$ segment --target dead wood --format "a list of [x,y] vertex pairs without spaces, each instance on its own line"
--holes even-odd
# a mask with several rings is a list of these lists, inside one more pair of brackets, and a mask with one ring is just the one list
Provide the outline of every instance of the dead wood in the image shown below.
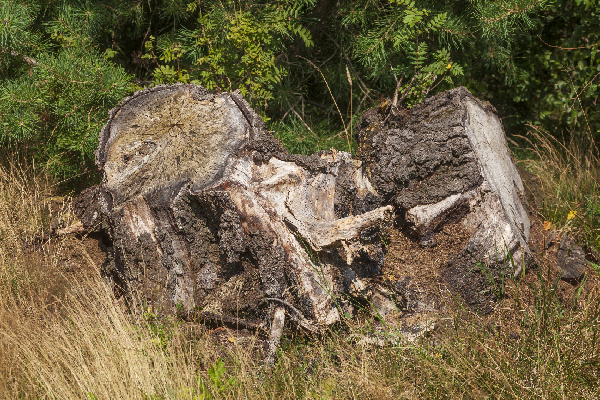
[[307,157],[288,154],[279,142],[267,132],[260,118],[238,93],[211,94],[196,85],[158,86],[139,92],[110,112],[110,118],[100,135],[96,161],[105,175],[102,184],[84,191],[74,204],[85,228],[107,233],[114,247],[114,260],[104,271],[130,298],[141,297],[140,301],[165,313],[172,313],[178,303],[186,310],[200,309],[205,312],[251,319],[269,320],[274,307],[262,301],[265,297],[279,299],[293,305],[303,316],[321,327],[340,320],[340,307],[352,308],[348,301],[340,298],[358,277],[368,278],[381,273],[384,257],[378,226],[391,216],[392,206],[381,206],[359,163],[347,153],[330,151]]
[[397,225],[404,230],[425,249],[430,248],[429,255],[432,263],[440,252],[437,238],[446,227],[457,226],[469,236],[461,252],[455,253],[439,273],[449,286],[460,294],[465,302],[479,310],[489,310],[502,281],[521,274],[524,265],[534,261],[528,246],[530,223],[524,204],[525,200],[523,183],[511,158],[502,124],[493,106],[472,96],[468,90],[462,87],[439,94],[408,110],[388,114],[387,110],[373,109],[364,114],[357,133],[360,144],[359,155],[382,204],[394,204],[397,217]]
[[[395,294],[377,287],[376,281],[382,276],[386,258],[385,229],[395,215],[395,221],[425,253],[435,256],[438,236],[447,226],[460,226],[469,238],[439,271],[439,276],[474,308],[488,311],[495,292],[489,277],[517,276],[531,257],[528,246],[529,220],[523,206],[523,186],[511,159],[502,127],[493,107],[473,97],[464,87],[435,96],[409,111],[377,109],[365,113],[358,130],[359,157],[333,150],[308,156],[291,155],[267,131],[261,119],[238,93],[211,94],[197,85],[179,85],[151,88],[136,93],[110,112],[109,120],[100,135],[96,161],[104,176],[102,183],[83,192],[74,205],[85,229],[103,234],[112,245],[112,260],[104,266],[104,274],[132,301],[140,301],[165,313],[174,313],[177,307],[205,319],[218,314],[221,322],[253,327],[254,321],[283,321],[282,311],[311,332],[340,320],[342,314],[353,315],[355,300],[370,301],[374,295],[389,316],[398,315],[382,296]],[[420,303],[412,297],[401,301]],[[434,310],[425,304],[420,310]]]

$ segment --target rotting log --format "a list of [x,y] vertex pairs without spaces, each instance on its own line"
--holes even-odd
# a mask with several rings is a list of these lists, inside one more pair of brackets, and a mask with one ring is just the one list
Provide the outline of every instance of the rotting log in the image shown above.
[[290,155],[265,127],[262,121],[238,93],[211,94],[199,86],[178,84],[143,90],[124,100],[120,106],[110,111],[109,121],[100,133],[96,162],[103,173],[102,183],[83,192],[74,204],[85,230],[99,232],[111,246],[111,260],[103,266],[103,273],[114,285],[116,292],[165,313],[200,312],[229,321],[282,321],[281,309],[310,332],[338,321],[341,313],[353,314],[352,300],[368,301],[382,293],[399,296],[394,303],[400,306],[407,291],[380,290],[376,284],[385,262],[384,226],[393,220],[424,248],[436,254],[436,234],[448,224],[459,224],[471,237],[439,274],[475,309],[488,310],[494,295],[491,280],[519,274],[532,257],[528,248],[529,220],[522,203],[523,186],[511,159],[502,127],[493,107],[476,99],[464,87],[444,92],[409,110],[377,108],[365,113],[359,125],[358,138],[360,146],[358,157],[332,150],[308,156]]
[[520,275],[525,267],[535,261],[528,246],[530,221],[524,205],[524,187],[510,154],[502,125],[493,106],[476,98],[463,86],[428,99],[408,111],[389,107],[373,109],[363,115],[357,133],[360,144],[358,158],[362,160],[369,179],[380,198],[381,204],[394,204],[398,224],[423,246],[431,248],[431,255],[436,254],[436,236],[445,226],[456,224],[466,231],[470,237],[462,251],[454,255],[440,273],[449,286],[461,295],[466,303],[481,311],[488,311],[503,281]]
[[103,172],[102,183],[83,192],[74,205],[85,228],[102,232],[112,244],[112,260],[104,268],[104,273],[128,299],[135,298],[165,314],[182,307],[186,311],[196,309],[212,314],[270,321],[273,310],[282,305],[265,299],[275,299],[293,306],[301,315],[291,317],[323,326],[339,321],[340,310],[351,312],[352,305],[339,295],[349,292],[359,277],[368,278],[380,274],[384,259],[384,250],[379,233],[380,225],[391,216],[392,206],[380,206],[374,191],[364,174],[360,162],[343,152],[324,152],[308,157],[288,154],[279,142],[267,132],[261,119],[238,93],[211,94],[197,85],[162,86],[138,92],[110,112],[110,118],[100,135],[96,163]]

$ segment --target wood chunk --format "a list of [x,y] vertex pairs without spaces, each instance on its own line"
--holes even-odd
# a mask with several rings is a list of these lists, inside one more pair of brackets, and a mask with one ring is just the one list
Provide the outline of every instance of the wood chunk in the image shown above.
[[452,289],[460,293],[467,304],[486,312],[495,296],[492,280],[519,275],[532,256],[527,244],[530,224],[522,203],[524,188],[508,152],[502,126],[492,106],[476,99],[463,87],[437,95],[406,113],[384,114],[380,108],[366,112],[358,131],[360,147],[359,158],[333,150],[306,156],[289,154],[268,131],[260,118],[238,93],[212,94],[198,86],[180,84],[143,90],[124,100],[121,106],[112,110],[99,138],[96,162],[103,173],[102,184],[84,191],[74,204],[84,229],[99,231],[112,245],[110,261],[103,272],[127,298],[155,308],[162,314],[174,314],[177,309],[206,316],[219,315],[222,321],[271,321],[274,301],[294,311],[289,316],[311,332],[340,320],[340,311],[352,310],[348,297],[377,301],[385,313],[386,296],[374,290],[373,282],[383,273],[386,249],[382,227],[395,220],[435,257],[438,235],[445,227],[458,225],[470,237],[439,273]]
[[276,356],[276,352],[282,335],[285,321],[285,309],[282,307],[277,307],[274,312],[269,339],[267,343],[268,343],[267,355],[265,359],[265,364],[267,368],[271,368],[274,364]]
[[557,265],[564,271],[561,279],[571,283],[576,284],[580,282],[585,272],[586,262],[585,257],[585,253],[581,247],[577,245],[573,239],[567,236],[564,236],[561,241],[557,255]]
[[102,230],[113,244],[114,264],[105,268],[105,274],[118,283],[130,301],[140,301],[166,314],[174,313],[178,304],[188,311],[200,309],[205,313],[248,320],[264,320],[271,315],[265,298],[276,298],[291,304],[314,325],[323,327],[339,320],[337,297],[346,290],[343,271],[349,268],[356,274],[368,278],[381,273],[384,251],[378,226],[391,217],[393,207],[380,205],[360,163],[344,152],[322,152],[309,157],[288,154],[278,141],[269,134],[260,118],[238,93],[211,94],[199,86],[179,84],[148,89],[136,93],[110,112],[110,118],[100,135],[96,161],[103,174],[102,184],[84,192],[77,201],[77,211],[85,227]]
[[378,109],[367,111],[359,124],[360,158],[365,165],[373,187],[384,204],[394,204],[400,226],[405,227],[422,246],[431,249],[431,257],[435,258],[436,237],[445,226],[460,223],[472,236],[461,253],[456,253],[440,274],[449,285],[462,296],[466,303],[481,311],[489,311],[495,296],[494,282],[522,274],[523,266],[534,261],[528,246],[530,222],[524,206],[524,186],[510,155],[502,125],[492,106],[473,97],[467,89],[461,87],[437,95],[414,107],[408,112],[387,116]]

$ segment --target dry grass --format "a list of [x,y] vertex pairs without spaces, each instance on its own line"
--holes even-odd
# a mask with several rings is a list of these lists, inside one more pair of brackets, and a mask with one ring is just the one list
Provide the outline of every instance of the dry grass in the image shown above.
[[0,169],[0,398],[107,399],[312,398],[532,398],[598,398],[600,370],[598,335],[599,301],[595,294],[575,300],[576,307],[565,307],[557,296],[554,283],[539,271],[537,279],[510,283],[507,291],[512,297],[500,302],[497,313],[485,320],[463,309],[440,322],[437,332],[416,345],[404,344],[384,348],[357,345],[353,335],[367,332],[378,322],[369,318],[337,327],[320,338],[307,338],[288,331],[274,368],[267,373],[261,364],[258,338],[251,336],[228,341],[235,333],[225,331],[209,331],[171,320],[158,320],[149,312],[128,313],[107,288],[92,260],[80,263],[79,268],[65,268],[62,240],[44,244],[36,251],[23,246],[24,238],[33,238],[46,228],[50,211],[43,199],[51,194],[47,184],[34,170],[12,165]]

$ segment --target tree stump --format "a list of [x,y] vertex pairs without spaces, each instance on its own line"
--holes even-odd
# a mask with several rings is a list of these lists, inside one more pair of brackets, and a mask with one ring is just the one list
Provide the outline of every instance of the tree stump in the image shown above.
[[524,267],[534,261],[528,246],[530,221],[523,205],[525,201],[523,183],[511,158],[503,128],[493,106],[477,99],[463,86],[427,99],[409,111],[396,109],[373,109],[364,114],[357,133],[360,144],[359,157],[363,162],[367,175],[380,198],[381,204],[394,204],[398,224],[409,232],[422,246],[431,248],[432,257],[436,252],[436,235],[447,225],[458,225],[470,237],[462,251],[454,255],[440,273],[444,280],[470,305],[479,310],[486,311],[502,289],[503,282],[522,273]]
[[528,259],[529,220],[521,201],[524,188],[508,152],[504,131],[493,107],[476,99],[463,87],[437,95],[409,111],[377,109],[366,112],[360,124],[358,158],[333,150],[309,156],[290,155],[267,130],[259,117],[238,93],[211,94],[199,86],[180,84],[143,90],[124,100],[121,106],[110,111],[110,118],[100,135],[95,161],[104,174],[102,183],[83,192],[74,205],[85,229],[101,232],[112,247],[112,259],[102,269],[120,294],[166,313],[200,311],[203,317],[214,315],[227,320],[267,321],[276,313],[282,322],[281,307],[304,328],[314,331],[339,320],[342,313],[353,314],[352,300],[372,300],[391,308],[383,297],[394,294],[376,285],[386,261],[383,226],[395,219],[421,246],[435,253],[436,233],[449,224],[459,224],[471,234],[468,243],[440,272],[450,287],[459,292],[468,304],[485,311],[493,297],[494,279],[520,273]]
[[86,190],[77,200],[76,206],[84,227],[105,232],[113,248],[113,262],[105,267],[105,273],[128,298],[140,298],[144,304],[166,313],[197,308],[206,313],[252,319],[266,319],[273,308],[287,303],[291,316],[312,329],[339,321],[340,312],[352,306],[339,295],[367,289],[355,284],[359,277],[368,278],[380,274],[385,255],[378,228],[392,213],[392,206],[380,206],[374,191],[364,174],[360,162],[343,152],[329,151],[307,157],[288,154],[279,142],[269,134],[260,118],[238,93],[211,94],[197,85],[160,86],[136,93],[110,112],[110,118],[100,135],[96,161],[104,175],[101,185]]

